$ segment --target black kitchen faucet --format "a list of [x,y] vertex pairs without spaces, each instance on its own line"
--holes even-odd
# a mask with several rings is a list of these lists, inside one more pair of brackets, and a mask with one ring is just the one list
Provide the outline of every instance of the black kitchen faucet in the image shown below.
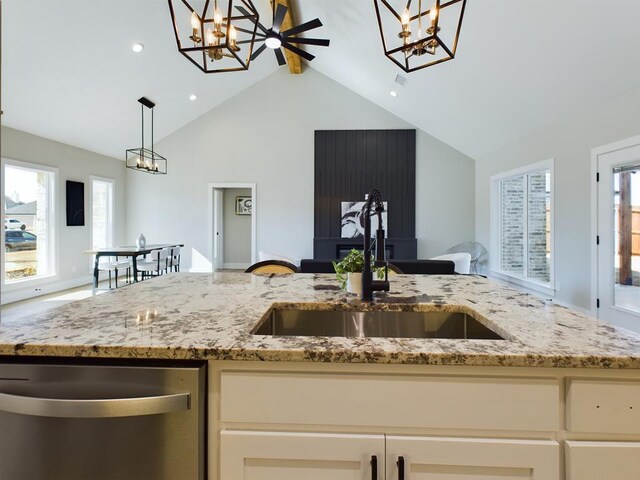
[[[384,207],[381,193],[375,188],[367,197],[363,212],[364,228],[364,262],[362,274],[362,301],[373,301],[373,291],[389,291],[388,270],[388,263],[385,258],[385,234],[382,223],[382,214],[384,211]],[[375,242],[376,252],[374,265],[377,267],[384,267],[384,280],[373,280],[373,272],[371,266],[371,250],[372,246],[371,235],[371,219],[372,207],[378,218],[378,227],[376,231],[376,238]]]

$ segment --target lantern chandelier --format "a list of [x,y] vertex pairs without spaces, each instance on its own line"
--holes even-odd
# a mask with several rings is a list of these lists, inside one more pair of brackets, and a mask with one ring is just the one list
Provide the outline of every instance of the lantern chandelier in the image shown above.
[[[155,152],[154,141],[154,110],[155,104],[144,96],[137,100],[141,105],[141,146],[138,148],[134,148],[126,150],[126,167],[146,173],[155,174],[167,174],[167,159]],[[145,107],[151,111],[151,150],[145,148],[144,137],[144,115]]]
[[[451,0],[447,1],[435,0],[374,0],[376,13],[384,50],[386,56],[406,72],[411,72],[453,59],[455,56],[466,3],[466,0]],[[430,7],[423,9],[429,2]]]
[[[188,59],[205,73],[212,73],[245,70],[249,68],[258,25],[259,15],[251,0],[168,0],[178,50]],[[182,30],[183,26],[191,26],[188,30]]]

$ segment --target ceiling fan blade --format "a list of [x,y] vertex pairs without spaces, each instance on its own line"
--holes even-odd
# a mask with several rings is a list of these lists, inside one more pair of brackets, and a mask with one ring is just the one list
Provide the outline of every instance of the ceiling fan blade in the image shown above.
[[303,38],[292,37],[286,38],[286,42],[296,44],[303,44],[323,46],[329,46],[331,40],[325,39],[319,39]]
[[284,56],[280,48],[278,48],[274,50],[279,66],[282,66],[286,64],[286,61]]
[[[249,35],[253,35],[254,32],[252,30],[248,30],[234,25],[234,27],[236,30],[237,31],[249,34]],[[256,37],[266,38],[266,35],[262,34],[263,33],[256,32]],[[227,26],[223,25],[223,28]]]
[[[245,16],[252,16],[245,8],[240,6],[236,6],[237,10],[238,10]],[[264,25],[263,25],[259,22],[257,22],[257,25],[260,30],[266,34],[268,31]]]
[[263,43],[258,49],[253,52],[250,58],[252,60],[253,60],[257,57],[268,47],[265,46],[267,45]]
[[283,42],[282,46],[287,49],[305,59],[309,61],[314,60],[315,56],[293,45],[286,43],[288,42]]
[[307,31],[313,29],[320,27],[323,25],[321,21],[317,18],[315,19],[297,26],[290,29],[281,33],[285,37],[286,37]]
[[272,29],[274,33],[280,33],[280,29],[285,17],[287,11],[287,7],[279,3],[278,2],[274,17]]

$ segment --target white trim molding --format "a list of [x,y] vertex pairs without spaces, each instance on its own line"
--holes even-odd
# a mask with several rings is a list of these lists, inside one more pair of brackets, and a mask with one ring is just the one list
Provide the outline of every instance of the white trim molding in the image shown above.
[[35,279],[21,288],[7,291],[3,288],[0,305],[3,305],[31,298],[58,292],[69,289],[92,284],[93,278],[90,276],[58,282],[56,277]]
[[[215,258],[214,243],[214,189],[243,188],[247,188],[251,190],[252,205],[251,224],[251,263],[257,263],[257,187],[256,183],[245,183],[219,182],[217,183],[209,183],[207,187],[208,191],[207,224],[207,250],[209,253],[211,261],[212,271],[215,271],[214,258]],[[233,267],[228,267],[224,266],[224,268],[235,268]]]
[[[59,213],[61,193],[59,169],[48,165],[11,159],[2,157],[0,163],[3,180],[0,184],[0,198],[5,199],[4,179],[6,166],[10,166],[27,170],[36,170],[52,174],[48,178],[48,225],[47,225],[49,240],[47,247],[48,265],[48,274],[6,283],[5,278],[5,250],[4,245],[0,252],[0,284],[2,288],[2,304],[7,302],[4,297],[8,296],[9,292],[35,289],[39,285],[57,281],[59,277],[60,255],[58,247],[63,218]],[[4,238],[4,228],[5,210],[4,205],[0,209],[0,219],[2,223],[2,235]]]
[[596,147],[591,149],[591,175],[590,179],[591,187],[591,258],[591,291],[590,314],[595,317],[599,317],[599,312],[597,302],[599,296],[598,287],[598,246],[596,240],[599,234],[598,221],[598,181],[599,171],[598,162],[599,156],[640,145],[640,134],[629,138]]
[[[556,293],[555,282],[555,219],[554,206],[555,198],[554,157],[546,160],[511,170],[499,173],[490,177],[490,237],[489,276],[546,295],[554,297]],[[507,179],[521,176],[543,170],[550,170],[550,279],[549,284],[500,270],[500,199],[500,182]]]

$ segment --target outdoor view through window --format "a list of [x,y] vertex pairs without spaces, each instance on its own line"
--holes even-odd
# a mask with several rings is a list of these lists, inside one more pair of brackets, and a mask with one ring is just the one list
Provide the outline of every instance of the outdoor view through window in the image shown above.
[[640,174],[636,173],[640,170],[638,165],[614,168],[614,212],[615,246],[614,264],[615,272],[615,306],[636,311],[640,311]]
[[551,254],[551,173],[549,169],[545,169],[500,180],[500,272],[546,284],[550,284],[551,268],[550,258]]
[[4,168],[4,185],[5,267],[5,283],[12,283],[53,274],[52,241],[53,226],[52,217],[53,173],[43,170],[14,165],[6,164]]

